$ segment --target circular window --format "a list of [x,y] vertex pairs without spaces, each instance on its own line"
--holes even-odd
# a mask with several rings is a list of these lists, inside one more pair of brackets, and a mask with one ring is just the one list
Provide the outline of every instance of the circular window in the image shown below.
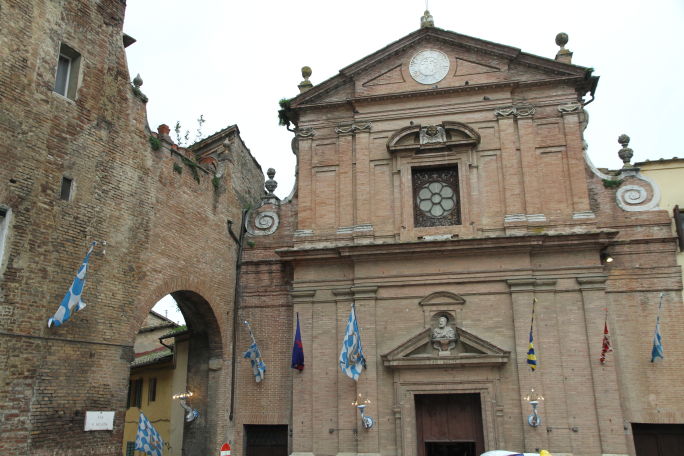
[[417,198],[417,205],[419,209],[427,215],[433,217],[441,217],[449,213],[456,206],[456,196],[454,190],[446,183],[439,181],[434,181],[426,184],[418,191]]

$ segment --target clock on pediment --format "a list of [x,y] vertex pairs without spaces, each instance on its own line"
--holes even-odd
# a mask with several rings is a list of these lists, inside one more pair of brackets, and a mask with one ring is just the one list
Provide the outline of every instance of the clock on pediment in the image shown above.
[[412,58],[409,65],[409,73],[414,80],[422,84],[434,84],[442,80],[449,73],[450,64],[448,56],[439,50],[427,49],[418,52]]

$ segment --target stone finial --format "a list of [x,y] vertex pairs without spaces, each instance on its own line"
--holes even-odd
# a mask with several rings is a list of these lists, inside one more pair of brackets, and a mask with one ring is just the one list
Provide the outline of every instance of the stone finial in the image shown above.
[[630,137],[625,134],[621,134],[618,139],[618,143],[623,147],[619,150],[618,154],[620,158],[624,163],[623,168],[631,168],[630,161],[633,156],[633,150],[628,147],[630,141]]
[[309,77],[310,77],[312,73],[312,69],[308,66],[304,66],[301,70],[302,76],[304,79],[298,86],[300,93],[306,92],[307,91],[313,87],[313,84],[309,81]]
[[140,75],[141,74],[137,74],[133,81],[132,80],[134,87],[139,88],[143,85],[143,81]]
[[276,181],[274,180],[273,179],[276,173],[275,169],[270,167],[267,171],[267,175],[269,179],[265,182],[264,186],[268,192],[268,196],[272,196],[274,192],[278,185]]
[[434,27],[434,21],[433,17],[427,9],[426,9],[422,17],[421,18],[421,23],[420,28]]
[[569,38],[567,33],[561,32],[556,35],[555,42],[560,48],[554,60],[564,63],[571,63],[573,53],[569,50],[564,47],[568,42]]

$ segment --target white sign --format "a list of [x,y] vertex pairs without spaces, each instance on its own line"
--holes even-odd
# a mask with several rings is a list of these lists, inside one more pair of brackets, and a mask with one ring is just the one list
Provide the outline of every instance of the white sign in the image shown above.
[[85,431],[109,430],[113,430],[114,414],[116,413],[113,411],[86,411],[85,420]]

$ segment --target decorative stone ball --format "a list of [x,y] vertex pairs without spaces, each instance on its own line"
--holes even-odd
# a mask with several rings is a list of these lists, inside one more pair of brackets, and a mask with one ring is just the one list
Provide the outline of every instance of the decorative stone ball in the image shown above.
[[275,169],[273,168],[268,168],[267,172],[267,176],[271,179],[273,179],[276,173]]
[[562,32],[557,34],[555,40],[556,44],[562,48],[568,43],[569,37],[567,33]]
[[621,134],[618,139],[618,143],[624,147],[625,147],[628,145],[630,141],[630,137],[628,135],[624,134]]
[[143,81],[140,75],[141,74],[137,74],[135,78],[133,80],[133,85],[138,88],[142,86],[143,85]]
[[301,70],[302,76],[305,80],[308,80],[312,73],[312,69],[308,66],[304,66]]

